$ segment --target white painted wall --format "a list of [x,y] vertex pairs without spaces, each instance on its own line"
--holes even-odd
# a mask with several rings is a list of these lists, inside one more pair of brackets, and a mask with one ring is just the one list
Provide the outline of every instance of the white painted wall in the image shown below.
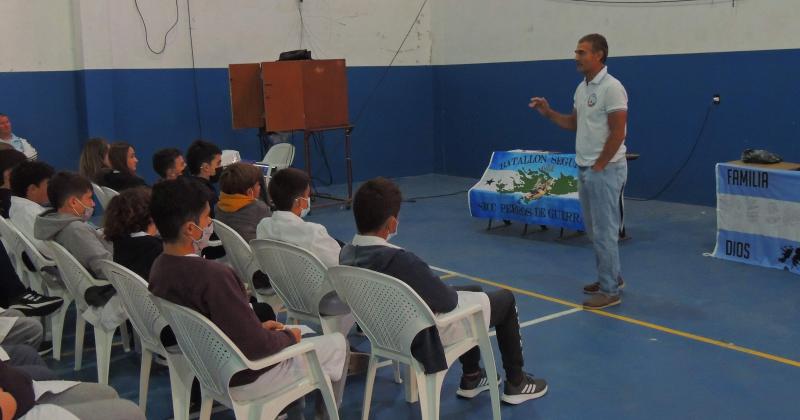
[[601,5],[575,2],[568,0],[432,0],[434,21],[433,64],[451,64],[572,59],[576,41],[583,35],[595,32],[603,33],[610,43],[610,56],[653,55],[710,52],[788,49],[800,47],[800,0],[735,0],[735,8],[730,0],[704,0],[678,5]]
[[[350,66],[382,66],[389,63],[417,13],[423,1],[370,0],[268,0],[191,0],[191,11],[195,61],[198,68],[225,67],[231,63],[275,60],[281,51],[309,48],[315,58],[345,58]],[[166,51],[158,56],[146,48],[143,25],[132,0],[1,0],[0,16],[5,16],[0,46],[4,52],[0,72],[93,69],[191,68],[187,0],[178,0],[178,25],[168,34]],[[427,5],[394,65],[426,65],[431,63],[431,12]],[[150,44],[156,51],[162,47],[164,35],[176,18],[175,0],[137,0],[147,25]],[[300,16],[298,5],[303,9],[305,31],[300,45]]]

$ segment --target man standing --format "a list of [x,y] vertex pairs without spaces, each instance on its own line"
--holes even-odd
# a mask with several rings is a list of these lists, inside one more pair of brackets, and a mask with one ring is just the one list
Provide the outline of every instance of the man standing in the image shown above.
[[24,139],[17,136],[13,133],[10,119],[7,115],[0,113],[0,146],[4,145],[12,147],[16,150],[25,154],[26,158],[29,160],[35,160],[38,155],[37,151]]
[[618,243],[620,219],[620,195],[627,178],[626,148],[627,94],[622,84],[609,74],[605,64],[608,54],[608,43],[601,34],[591,34],[580,38],[575,53],[576,68],[585,77],[576,90],[574,96],[574,106],[571,114],[561,114],[551,109],[546,98],[532,97],[529,106],[562,128],[576,132],[576,162],[579,167],[579,194],[586,232],[592,238],[598,272],[598,281],[584,287],[584,292],[593,296],[582,304],[588,309],[601,309],[621,303],[619,293],[624,284],[621,274]]

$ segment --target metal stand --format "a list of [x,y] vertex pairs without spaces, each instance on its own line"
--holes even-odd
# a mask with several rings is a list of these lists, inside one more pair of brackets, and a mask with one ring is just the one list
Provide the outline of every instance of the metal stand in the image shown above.
[[[354,128],[354,125],[344,125],[340,126],[336,126],[302,130],[304,131],[304,147],[305,169],[310,179],[312,177],[311,152],[310,139],[313,134],[319,132],[343,129],[345,134],[345,155],[346,171],[347,193],[347,197],[338,197],[326,194],[312,193],[312,197],[325,199],[343,202],[346,209],[351,209],[353,190],[352,162],[351,149],[351,134]],[[315,208],[329,207],[338,205],[340,203],[329,203],[327,204],[315,205]]]

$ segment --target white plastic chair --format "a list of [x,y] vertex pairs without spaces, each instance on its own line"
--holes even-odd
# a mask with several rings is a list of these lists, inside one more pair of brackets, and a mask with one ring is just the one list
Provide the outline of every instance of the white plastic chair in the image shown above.
[[270,177],[272,172],[287,168],[291,166],[294,160],[295,152],[295,147],[290,143],[279,143],[270,147],[263,159],[260,163],[268,165],[269,169],[265,177]]
[[273,288],[287,309],[287,323],[309,322],[320,325],[323,333],[341,332],[340,326],[350,314],[331,316],[322,316],[319,307],[323,296],[335,291],[326,278],[327,269],[319,259],[308,251],[292,244],[270,239],[256,239],[249,242],[255,258],[262,271],[268,275]]
[[[75,349],[75,371],[80,370],[82,363],[83,344],[87,320],[82,315],[89,307],[84,296],[85,290],[92,286],[102,286],[110,283],[95,279],[64,247],[53,241],[49,240],[45,242],[52,251],[62,280],[75,302],[77,311],[76,320]],[[124,348],[126,352],[130,351],[130,342],[126,325],[124,321],[110,330],[106,330],[102,325],[92,323],[95,340],[95,349],[99,383],[108,384],[110,357],[113,339],[115,331],[119,327]]]
[[225,250],[227,259],[231,264],[241,280],[245,281],[251,294],[259,302],[267,303],[277,312],[281,304],[280,299],[276,294],[273,288],[263,288],[257,289],[253,283],[253,276],[259,269],[258,263],[255,261],[252,250],[249,245],[237,232],[227,225],[217,220],[213,220],[214,226],[214,231],[220,239]]
[[439,419],[440,392],[446,370],[431,374],[425,374],[423,366],[411,355],[411,343],[420,331],[433,326],[442,328],[455,323],[466,322],[468,326],[462,339],[443,348],[448,369],[457,358],[474,347],[479,345],[482,360],[486,371],[492,403],[493,419],[500,420],[500,402],[496,370],[492,348],[480,305],[474,305],[435,317],[429,308],[414,290],[396,278],[366,269],[346,266],[329,267],[328,277],[341,297],[351,308],[358,323],[371,342],[371,354],[367,374],[362,419],[368,418],[378,358],[384,358],[400,362],[410,366],[417,380],[422,419]]
[[[18,230],[10,220],[0,218],[0,235],[6,239],[9,246],[8,251],[12,252],[16,267],[21,280],[28,287],[47,296],[60,297],[63,301],[62,306],[46,319],[49,323],[53,348],[53,356],[54,360],[60,360],[62,344],[63,330],[66,314],[73,300],[70,293],[56,276],[46,270],[55,270],[55,262],[43,256],[28,238]],[[36,271],[30,271],[23,262],[22,255],[24,251]]]
[[130,320],[140,339],[142,351],[139,394],[139,406],[142,412],[146,411],[150,372],[152,364],[153,353],[159,354],[166,359],[169,371],[174,420],[186,420],[189,416],[189,410],[191,387],[194,375],[184,355],[176,349],[166,349],[160,339],[161,331],[168,326],[167,321],[162,317],[158,308],[153,302],[147,288],[147,282],[130,270],[112,261],[104,260],[101,264],[101,269],[119,294],[124,304]]
[[[330,419],[339,419],[330,379],[324,372],[320,364],[313,344],[308,342],[295,344],[273,355],[257,360],[247,359],[238,348],[220,329],[204,316],[190,309],[153,296],[153,300],[175,333],[179,345],[186,356],[200,384],[203,399],[199,419],[209,420],[213,399],[233,409],[236,419],[275,419],[288,404],[319,388],[323,397]],[[229,391],[229,383],[234,374],[244,370],[260,370],[294,357],[304,357],[309,368],[305,376],[296,378],[292,383],[267,392],[259,399],[248,401],[238,401],[231,399]]]
[[[106,187],[102,187],[97,184],[92,182],[93,191],[101,207],[101,208],[105,209],[107,206],[109,201],[116,195],[115,191],[111,189]],[[113,194],[108,193],[104,190],[106,189],[109,191],[113,192]]]

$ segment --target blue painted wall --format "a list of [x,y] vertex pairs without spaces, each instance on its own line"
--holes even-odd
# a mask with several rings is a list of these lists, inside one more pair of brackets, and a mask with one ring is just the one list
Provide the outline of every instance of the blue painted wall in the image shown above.
[[[139,174],[149,181],[156,179],[151,164],[151,156],[158,148],[173,146],[184,149],[200,135],[195,104],[193,73],[191,69],[164,69],[160,70],[92,70],[65,72],[28,72],[0,73],[0,111],[10,114],[17,134],[30,140],[39,150],[41,158],[59,168],[75,170],[84,140],[95,135],[134,144],[139,160]],[[393,67],[378,87],[358,121],[353,120],[386,69],[382,67],[348,68],[350,118],[357,126],[352,136],[354,176],[358,180],[379,176],[405,176],[434,172],[434,122],[432,88],[433,68],[426,66]],[[202,136],[217,143],[221,148],[238,149],[246,159],[261,159],[261,153],[256,130],[232,130],[231,125],[227,69],[198,69],[196,73]],[[322,144],[326,151],[335,183],[344,182],[344,144],[342,133],[327,133]],[[312,158],[315,176],[327,181],[328,175],[319,149],[314,148]],[[295,165],[303,168],[302,136],[298,133],[293,141],[297,149]]]
[[[713,94],[720,93],[723,103],[711,110],[705,131],[691,160],[672,185],[660,198],[664,200],[711,205],[715,204],[714,163],[737,159],[745,148],[765,148],[779,153],[788,161],[800,162],[800,84],[796,82],[800,50],[768,51],[649,56],[610,58],[608,64],[610,72],[623,82],[629,95],[628,149],[641,154],[641,158],[630,164],[628,196],[649,198],[664,185],[686,157],[699,131]],[[436,125],[436,171],[456,175],[477,177],[481,174],[492,151],[522,148],[574,151],[574,134],[559,129],[526,107],[531,96],[546,96],[554,108],[563,112],[571,111],[573,91],[581,79],[572,60],[441,66],[435,67]]]
[[[800,161],[798,131],[800,87],[795,79],[800,50],[765,51],[609,58],[609,70],[625,84],[630,99],[628,147],[643,156],[631,164],[627,195],[648,198],[663,186],[686,157],[698,133],[714,93],[722,94],[722,105],[712,108],[703,136],[689,164],[660,199],[714,205],[714,162],[736,159],[746,147],[771,149],[790,161]],[[354,174],[357,180],[379,176],[404,176],[434,172],[473,177],[480,176],[493,149],[538,148],[574,151],[574,134],[560,130],[527,108],[528,99],[535,94],[548,97],[555,108],[564,112],[571,108],[573,91],[580,79],[571,60],[462,65],[392,67],[370,100],[353,133]],[[150,181],[156,179],[149,160],[154,150],[172,145],[184,149],[199,135],[191,69],[160,70],[89,70],[85,71],[0,73],[0,111],[11,115],[16,133],[33,141],[42,158],[60,168],[75,169],[82,142],[91,135],[123,140],[135,144],[140,160],[140,174]],[[196,72],[203,136],[226,148],[238,149],[246,159],[261,158],[255,130],[231,130],[227,69],[200,69]],[[385,67],[356,67],[348,69],[351,120],[354,119],[384,71]],[[340,133],[329,133],[324,142],[335,182],[344,182],[343,141]],[[314,149],[313,162],[316,177],[328,180],[319,149]],[[300,134],[293,141],[298,148],[296,166],[304,166]]]

